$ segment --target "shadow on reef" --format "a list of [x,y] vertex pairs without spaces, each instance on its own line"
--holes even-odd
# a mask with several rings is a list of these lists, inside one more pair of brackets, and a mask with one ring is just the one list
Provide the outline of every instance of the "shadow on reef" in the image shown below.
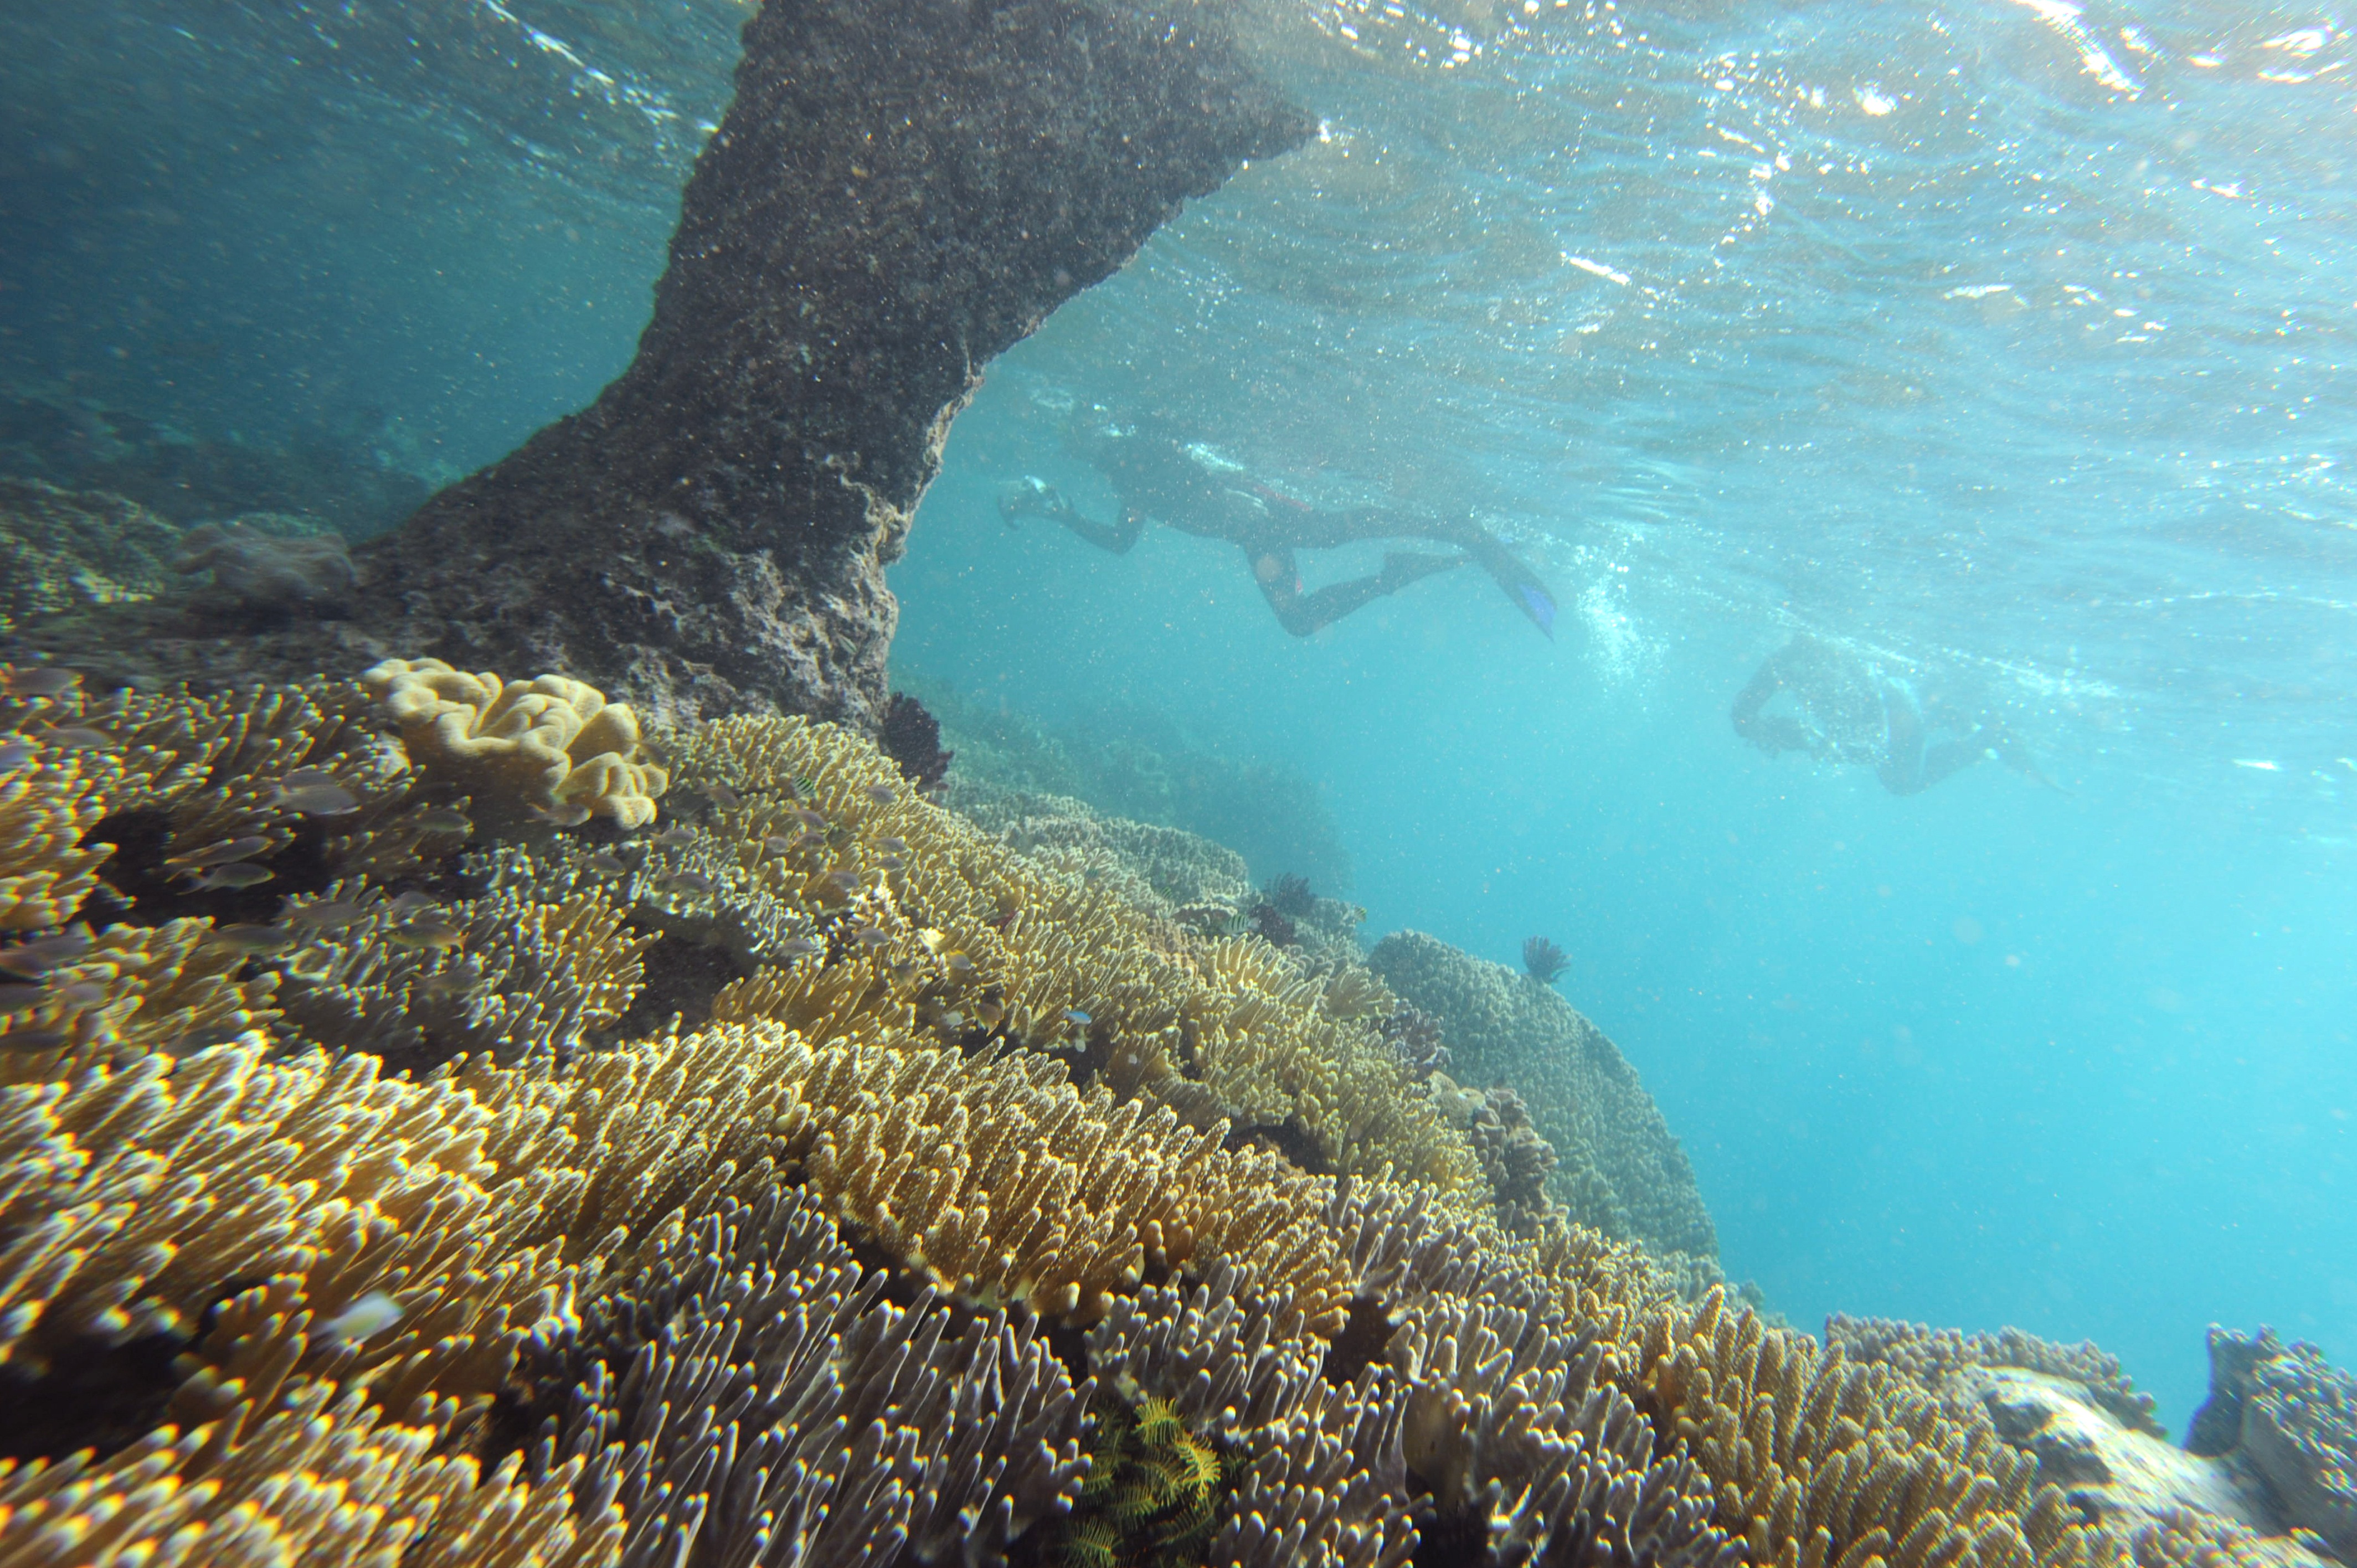
[[[1086,833],[1028,849],[925,797],[865,738],[797,718],[738,717],[640,736],[631,713],[562,676],[507,681],[393,660],[365,677],[221,695],[91,693],[53,666],[0,673],[0,1552],[13,1562],[400,1562],[410,1568],[1061,1563],[1582,1565],[1586,1568],[2314,1568],[2347,1487],[2349,1381],[2304,1348],[2221,1337],[2222,1399],[2198,1425],[2222,1458],[2169,1449],[2116,1366],[2090,1348],[1835,1319],[1824,1343],[1769,1321],[1679,1261],[1579,1226],[1545,1200],[1544,1160],[1501,1161],[1481,1129],[1543,1151],[1512,1095],[1456,1089],[1429,1022],[1363,966],[1184,924],[1143,872],[1176,831],[1075,817]],[[697,951],[726,974],[695,1021],[649,1018],[650,969]],[[196,913],[187,886],[232,867],[235,902]],[[1473,962],[1422,951],[1403,975]]]

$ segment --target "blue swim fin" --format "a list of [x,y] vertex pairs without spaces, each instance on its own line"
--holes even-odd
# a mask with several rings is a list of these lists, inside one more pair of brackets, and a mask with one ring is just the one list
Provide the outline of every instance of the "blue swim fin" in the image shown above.
[[1544,588],[1534,583],[1517,584],[1514,592],[1525,612],[1543,633],[1552,639],[1552,630],[1557,609],[1555,602]]

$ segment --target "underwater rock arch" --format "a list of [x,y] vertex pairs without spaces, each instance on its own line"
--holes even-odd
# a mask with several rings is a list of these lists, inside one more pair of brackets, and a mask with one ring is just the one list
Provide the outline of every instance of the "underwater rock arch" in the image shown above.
[[1243,161],[1296,145],[1308,124],[1222,36],[1217,9],[1192,5],[1166,14],[1092,0],[931,1],[879,8],[842,0],[769,0],[746,27],[735,102],[697,162],[637,359],[588,408],[544,428],[510,456],[441,493],[363,557],[376,591],[340,636],[460,660],[583,671],[667,718],[749,710],[803,712],[873,729],[886,703],[885,662],[898,608],[882,578],[938,466],[949,423],[978,387],[980,366],[1035,329],[1060,303],[1113,273],[1189,198],[1215,191]]

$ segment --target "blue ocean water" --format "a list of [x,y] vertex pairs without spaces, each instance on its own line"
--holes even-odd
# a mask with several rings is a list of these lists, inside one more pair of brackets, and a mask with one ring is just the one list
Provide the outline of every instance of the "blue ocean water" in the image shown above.
[[[2350,17],[2328,7],[2212,5],[1520,4],[1436,13],[1399,5],[1261,5],[1249,14],[1255,50],[1322,124],[1302,151],[1246,172],[990,371],[891,580],[905,607],[895,663],[1058,723],[1122,702],[1158,710],[1204,749],[1290,766],[1324,789],[1375,933],[1411,925],[1506,962],[1536,932],[1572,952],[1563,989],[1634,1061],[1692,1156],[1733,1273],[1803,1326],[1835,1309],[2099,1340],[2182,1422],[2201,1392],[2203,1325],[2272,1322],[2349,1359],[2357,1341],[2351,800],[2356,789],[2357,95]],[[629,360],[694,149],[725,106],[737,5],[599,0],[35,5],[0,4],[0,380],[223,439],[360,425],[428,478],[464,473],[589,396]],[[1565,607],[1550,642],[1471,571],[1437,576],[1303,640],[1278,629],[1233,549],[1157,528],[1124,557],[995,506],[1007,482],[1036,473],[1103,516],[1114,497],[1061,440],[1069,411],[1093,403],[1158,414],[1268,481],[1319,501],[1467,512],[1515,541]],[[1761,756],[1730,729],[1727,704],[1759,661],[1800,629],[2001,715],[2057,789],[1987,762],[1914,797],[1891,796],[1865,769]],[[1372,550],[1309,564],[1314,582],[1371,569]]]

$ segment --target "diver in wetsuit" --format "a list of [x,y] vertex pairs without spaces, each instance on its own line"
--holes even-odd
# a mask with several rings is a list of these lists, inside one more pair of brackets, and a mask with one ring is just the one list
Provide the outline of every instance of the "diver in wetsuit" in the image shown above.
[[[1896,795],[1916,795],[1991,755],[2035,781],[2055,789],[2000,720],[1960,720],[1943,701],[1924,702],[1912,684],[1803,631],[1762,662],[1731,705],[1730,720],[1737,733],[1771,755],[1798,750],[1822,760],[1871,767],[1883,788]],[[1787,707],[1770,708],[1777,697],[1790,695]]]
[[[1245,552],[1256,582],[1281,625],[1295,636],[1307,636],[1373,600],[1469,559],[1480,564],[1534,624],[1551,639],[1556,604],[1543,583],[1498,540],[1469,520],[1423,518],[1382,509],[1319,510],[1279,492],[1206,448],[1152,427],[1093,419],[1078,424],[1071,435],[1075,451],[1103,472],[1121,498],[1119,521],[1106,524],[1088,518],[1045,481],[1028,476],[1001,497],[1000,514],[1010,528],[1024,515],[1046,515],[1099,548],[1121,554],[1134,546],[1150,518],[1187,532],[1237,544]],[[1304,592],[1295,552],[1386,539],[1425,539],[1456,546],[1462,554],[1389,552],[1380,573]]]

